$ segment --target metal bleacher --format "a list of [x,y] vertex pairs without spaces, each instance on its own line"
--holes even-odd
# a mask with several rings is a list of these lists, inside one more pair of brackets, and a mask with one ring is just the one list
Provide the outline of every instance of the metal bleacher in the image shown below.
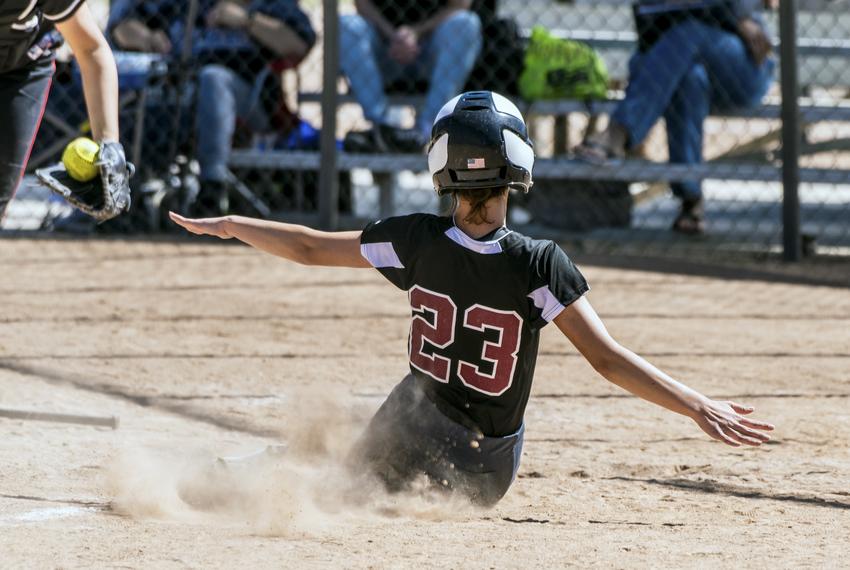
[[[537,101],[521,105],[529,118],[555,116],[555,151],[552,157],[537,158],[534,174],[536,178],[571,178],[575,179],[667,182],[685,180],[722,179],[748,181],[778,181],[782,179],[781,166],[774,161],[760,160],[740,160],[733,154],[695,166],[686,166],[636,159],[620,161],[615,168],[604,168],[568,158],[566,137],[568,116],[577,113],[592,115],[610,113],[623,93],[611,91],[609,100],[592,102],[573,100],[555,100]],[[422,155],[351,154],[339,151],[337,155],[337,168],[341,170],[368,169],[373,173],[380,188],[382,210],[390,208],[391,200],[384,197],[391,192],[391,174],[402,170],[423,171],[427,168],[426,157]],[[317,170],[323,166],[318,152],[282,152],[239,150],[233,152],[230,161],[232,167],[264,169]],[[563,37],[583,41],[600,51],[607,62],[613,53],[617,60],[611,68],[622,73],[629,55],[636,47],[636,34],[631,31],[617,31],[570,29],[553,32]],[[799,118],[803,127],[822,121],[850,122],[850,100],[825,103],[805,90],[806,96],[799,97]],[[798,56],[802,64],[809,60],[817,62],[822,58],[841,58],[850,61],[850,40],[839,38],[801,38],[797,40]],[[850,171],[827,168],[800,168],[799,182],[848,183]],[[719,115],[744,119],[780,119],[781,106],[778,97],[772,97],[758,108]],[[298,100],[304,104],[320,103],[321,93],[301,93]],[[850,139],[829,141],[829,150],[850,150]],[[402,105],[416,105],[417,97],[404,96],[393,99],[394,103]],[[350,95],[338,95],[339,104],[354,102]],[[815,74],[810,78],[804,75],[804,87],[817,83]],[[810,152],[824,150],[824,144],[810,146]],[[806,154],[808,146],[804,143],[801,147],[802,154]],[[778,128],[771,140],[779,139]],[[381,215],[392,213],[384,210]],[[621,6],[624,2],[612,2]]]

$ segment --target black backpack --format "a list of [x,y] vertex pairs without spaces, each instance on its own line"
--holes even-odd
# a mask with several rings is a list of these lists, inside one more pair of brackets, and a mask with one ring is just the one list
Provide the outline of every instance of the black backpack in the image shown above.
[[494,91],[506,95],[519,95],[517,80],[523,68],[525,47],[516,22],[511,19],[497,18],[497,0],[474,0],[471,10],[481,18],[483,42],[482,50],[463,91],[486,90]]

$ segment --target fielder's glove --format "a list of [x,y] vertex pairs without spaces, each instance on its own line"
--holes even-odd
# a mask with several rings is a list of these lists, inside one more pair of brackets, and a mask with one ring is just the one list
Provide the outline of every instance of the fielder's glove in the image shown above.
[[128,210],[131,202],[129,180],[135,171],[134,165],[126,161],[125,154],[122,145],[117,142],[101,142],[96,163],[100,175],[85,183],[72,179],[61,162],[50,167],[36,170],[36,175],[41,182],[56,193],[64,197],[70,204],[99,221],[106,221]]

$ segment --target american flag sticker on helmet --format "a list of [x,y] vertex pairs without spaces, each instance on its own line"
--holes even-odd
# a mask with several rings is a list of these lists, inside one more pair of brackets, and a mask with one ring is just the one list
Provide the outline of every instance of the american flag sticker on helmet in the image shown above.
[[472,158],[467,160],[467,169],[480,169],[485,168],[485,158]]

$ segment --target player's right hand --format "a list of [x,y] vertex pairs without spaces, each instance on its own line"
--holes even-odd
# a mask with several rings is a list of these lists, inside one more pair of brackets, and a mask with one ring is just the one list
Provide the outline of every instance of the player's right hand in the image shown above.
[[209,235],[224,239],[229,239],[233,237],[227,230],[228,222],[228,217],[222,217],[194,219],[186,218],[170,210],[169,216],[174,222],[192,233],[199,235]]

